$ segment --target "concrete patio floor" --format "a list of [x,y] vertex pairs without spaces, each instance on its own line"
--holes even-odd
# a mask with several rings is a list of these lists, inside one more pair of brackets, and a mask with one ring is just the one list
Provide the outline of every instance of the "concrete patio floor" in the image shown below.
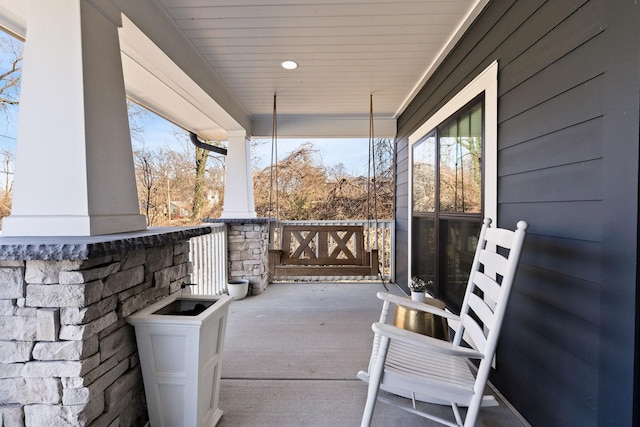
[[[367,385],[356,378],[357,371],[367,369],[373,335],[370,325],[379,319],[381,303],[376,297],[376,292],[385,290],[382,284],[378,283],[271,283],[263,294],[232,302],[230,307],[222,366],[222,378],[220,394],[220,407],[224,413],[218,427],[247,426],[273,427],[306,426],[330,427],[359,426],[366,397]],[[422,426],[441,425],[378,401],[374,415],[373,426]],[[499,407],[482,409],[478,425],[496,427],[527,426],[524,422],[502,402]],[[445,417],[453,419],[449,407],[437,407]],[[396,285],[386,284],[391,293],[403,294]]]

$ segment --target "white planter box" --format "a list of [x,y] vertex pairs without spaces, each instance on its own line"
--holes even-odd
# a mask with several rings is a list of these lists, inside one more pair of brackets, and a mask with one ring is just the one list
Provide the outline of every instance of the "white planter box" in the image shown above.
[[225,295],[180,295],[176,293],[130,316],[127,321],[134,325],[151,427],[158,427],[206,427],[215,426],[223,414],[218,405],[222,355],[228,310],[232,298]]

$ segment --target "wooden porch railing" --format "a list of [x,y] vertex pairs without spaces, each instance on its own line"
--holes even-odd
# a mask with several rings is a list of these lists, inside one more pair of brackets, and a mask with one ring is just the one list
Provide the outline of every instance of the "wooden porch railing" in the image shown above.
[[[209,223],[213,229],[212,233],[191,239],[189,243],[190,249],[190,260],[194,266],[190,281],[199,285],[191,288],[192,294],[203,295],[210,295],[223,294],[227,292],[227,273],[228,269],[227,258],[228,248],[227,225],[223,223]],[[395,225],[393,220],[373,221],[369,222],[365,221],[281,221],[280,224],[303,225],[362,226],[364,230],[364,249],[368,251],[377,247],[380,272],[385,281],[395,281],[394,259],[395,255]],[[354,280],[354,276],[318,276],[313,279],[330,281],[335,280]],[[277,229],[272,229],[274,235],[270,237],[272,243],[279,238]],[[369,280],[374,280],[378,277],[365,277]],[[377,246],[375,241],[376,233],[378,238]],[[309,279],[309,275],[303,278]],[[275,242],[279,245],[280,241]]]
[[193,265],[193,272],[191,275],[191,282],[198,284],[191,289],[193,294],[202,295],[219,295],[227,292],[227,225],[223,223],[209,224],[212,228],[213,232],[209,234],[190,239],[189,243],[190,249],[190,260]]

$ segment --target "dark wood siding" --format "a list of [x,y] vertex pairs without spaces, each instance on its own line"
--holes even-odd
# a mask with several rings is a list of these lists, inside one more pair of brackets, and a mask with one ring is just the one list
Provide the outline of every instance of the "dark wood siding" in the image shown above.
[[408,151],[407,142],[397,141],[396,146],[396,178],[395,201],[395,223],[397,240],[396,249],[396,258],[395,274],[396,282],[403,285],[407,289],[408,278],[407,273],[409,268],[408,263],[408,249],[407,245],[408,225],[408,212],[407,207],[409,202],[408,185]]
[[506,318],[492,381],[532,425],[557,426],[632,425],[637,397],[634,390],[637,337],[637,235],[640,56],[639,6],[632,2],[586,1],[519,1],[495,0],[490,4],[398,120],[397,158],[398,164],[396,212],[397,217],[398,283],[406,283],[408,272],[406,263],[409,196],[407,192],[408,136],[494,60],[498,60],[498,224],[511,229],[520,218],[528,221],[530,225],[521,267]]

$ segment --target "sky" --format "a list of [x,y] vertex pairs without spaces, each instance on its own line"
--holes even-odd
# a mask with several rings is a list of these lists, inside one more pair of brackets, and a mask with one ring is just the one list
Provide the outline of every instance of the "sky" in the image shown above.
[[[277,144],[278,158],[281,159],[297,149],[307,142],[312,143],[315,150],[317,150],[320,161],[324,166],[333,167],[341,163],[344,165],[346,172],[352,175],[367,175],[368,139],[288,139],[278,138]],[[269,138],[268,140],[261,140],[262,144],[257,148],[256,155],[256,165],[260,168],[268,166],[271,161],[271,152],[272,142]]]
[[6,129],[2,128],[4,129],[0,129],[0,150],[7,150],[13,153],[15,153],[16,138],[16,134],[15,130],[11,129]]

